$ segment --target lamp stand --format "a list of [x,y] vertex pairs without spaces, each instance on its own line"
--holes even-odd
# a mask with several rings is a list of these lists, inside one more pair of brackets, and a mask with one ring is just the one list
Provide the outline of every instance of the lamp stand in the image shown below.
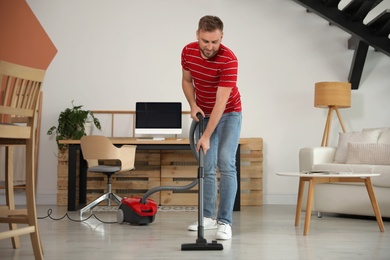
[[341,117],[337,106],[329,106],[329,108],[326,122],[322,140],[321,146],[328,146],[330,133],[331,127],[332,117],[333,111],[335,111],[339,120],[341,126],[344,133],[346,132],[345,129],[343,122]]

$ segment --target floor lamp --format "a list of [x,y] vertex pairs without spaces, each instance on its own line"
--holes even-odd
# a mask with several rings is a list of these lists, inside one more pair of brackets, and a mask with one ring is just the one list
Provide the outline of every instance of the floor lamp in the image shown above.
[[321,146],[328,146],[329,137],[331,128],[332,116],[334,110],[336,113],[343,131],[346,132],[345,128],[338,109],[341,108],[349,108],[351,105],[351,84],[347,82],[319,82],[315,84],[315,91],[314,106],[318,108],[328,108],[328,113],[322,140]]

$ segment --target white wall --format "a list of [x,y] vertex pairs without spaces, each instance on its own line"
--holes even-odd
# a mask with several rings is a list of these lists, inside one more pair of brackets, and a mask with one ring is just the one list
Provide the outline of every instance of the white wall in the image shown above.
[[[56,204],[57,174],[56,145],[53,137],[46,136],[46,130],[57,123],[58,114],[74,101],[76,105],[83,105],[87,109],[133,110],[136,101],[182,101],[187,111],[188,107],[181,89],[181,77],[180,54],[182,48],[187,42],[194,41],[198,19],[205,14],[219,15],[225,23],[223,43],[232,49],[239,58],[239,86],[243,101],[243,122],[242,137],[262,137],[264,141],[264,204],[282,203],[289,204],[295,203],[297,188],[297,180],[275,176],[276,171],[298,171],[298,151],[302,146],[320,146],[327,110],[313,108],[314,83],[321,81],[347,81],[353,54],[347,47],[349,35],[316,15],[307,13],[303,7],[290,0],[205,0],[193,1],[171,0],[111,0],[50,0],[26,0],[32,9],[59,51],[48,69],[44,85],[43,113],[39,165],[37,199],[39,204]],[[352,92],[352,108],[340,111],[348,131],[359,130],[365,127],[390,126],[390,77],[390,57],[370,49],[359,90]],[[332,131],[331,144],[335,145],[340,127],[335,118]]]

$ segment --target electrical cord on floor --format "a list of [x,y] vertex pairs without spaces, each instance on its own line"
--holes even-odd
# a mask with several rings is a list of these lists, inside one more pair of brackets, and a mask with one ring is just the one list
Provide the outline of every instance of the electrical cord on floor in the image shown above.
[[115,221],[104,221],[100,219],[93,213],[86,218],[84,219],[73,219],[67,214],[69,213],[65,213],[65,215],[59,218],[54,218],[52,215],[53,210],[51,208],[47,210],[47,215],[43,217],[37,217],[37,219],[44,219],[49,218],[53,220],[58,221],[63,219],[66,217],[70,220],[74,222],[84,222],[88,220],[92,217],[93,217],[99,221],[105,224],[116,224],[119,222]]

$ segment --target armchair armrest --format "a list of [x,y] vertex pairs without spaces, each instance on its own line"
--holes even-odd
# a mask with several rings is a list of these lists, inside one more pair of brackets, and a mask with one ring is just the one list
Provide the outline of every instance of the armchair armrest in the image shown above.
[[307,171],[312,170],[313,165],[317,164],[328,163],[332,163],[335,155],[336,149],[335,147],[304,147],[306,148],[301,148],[299,152],[299,167],[300,171]]

